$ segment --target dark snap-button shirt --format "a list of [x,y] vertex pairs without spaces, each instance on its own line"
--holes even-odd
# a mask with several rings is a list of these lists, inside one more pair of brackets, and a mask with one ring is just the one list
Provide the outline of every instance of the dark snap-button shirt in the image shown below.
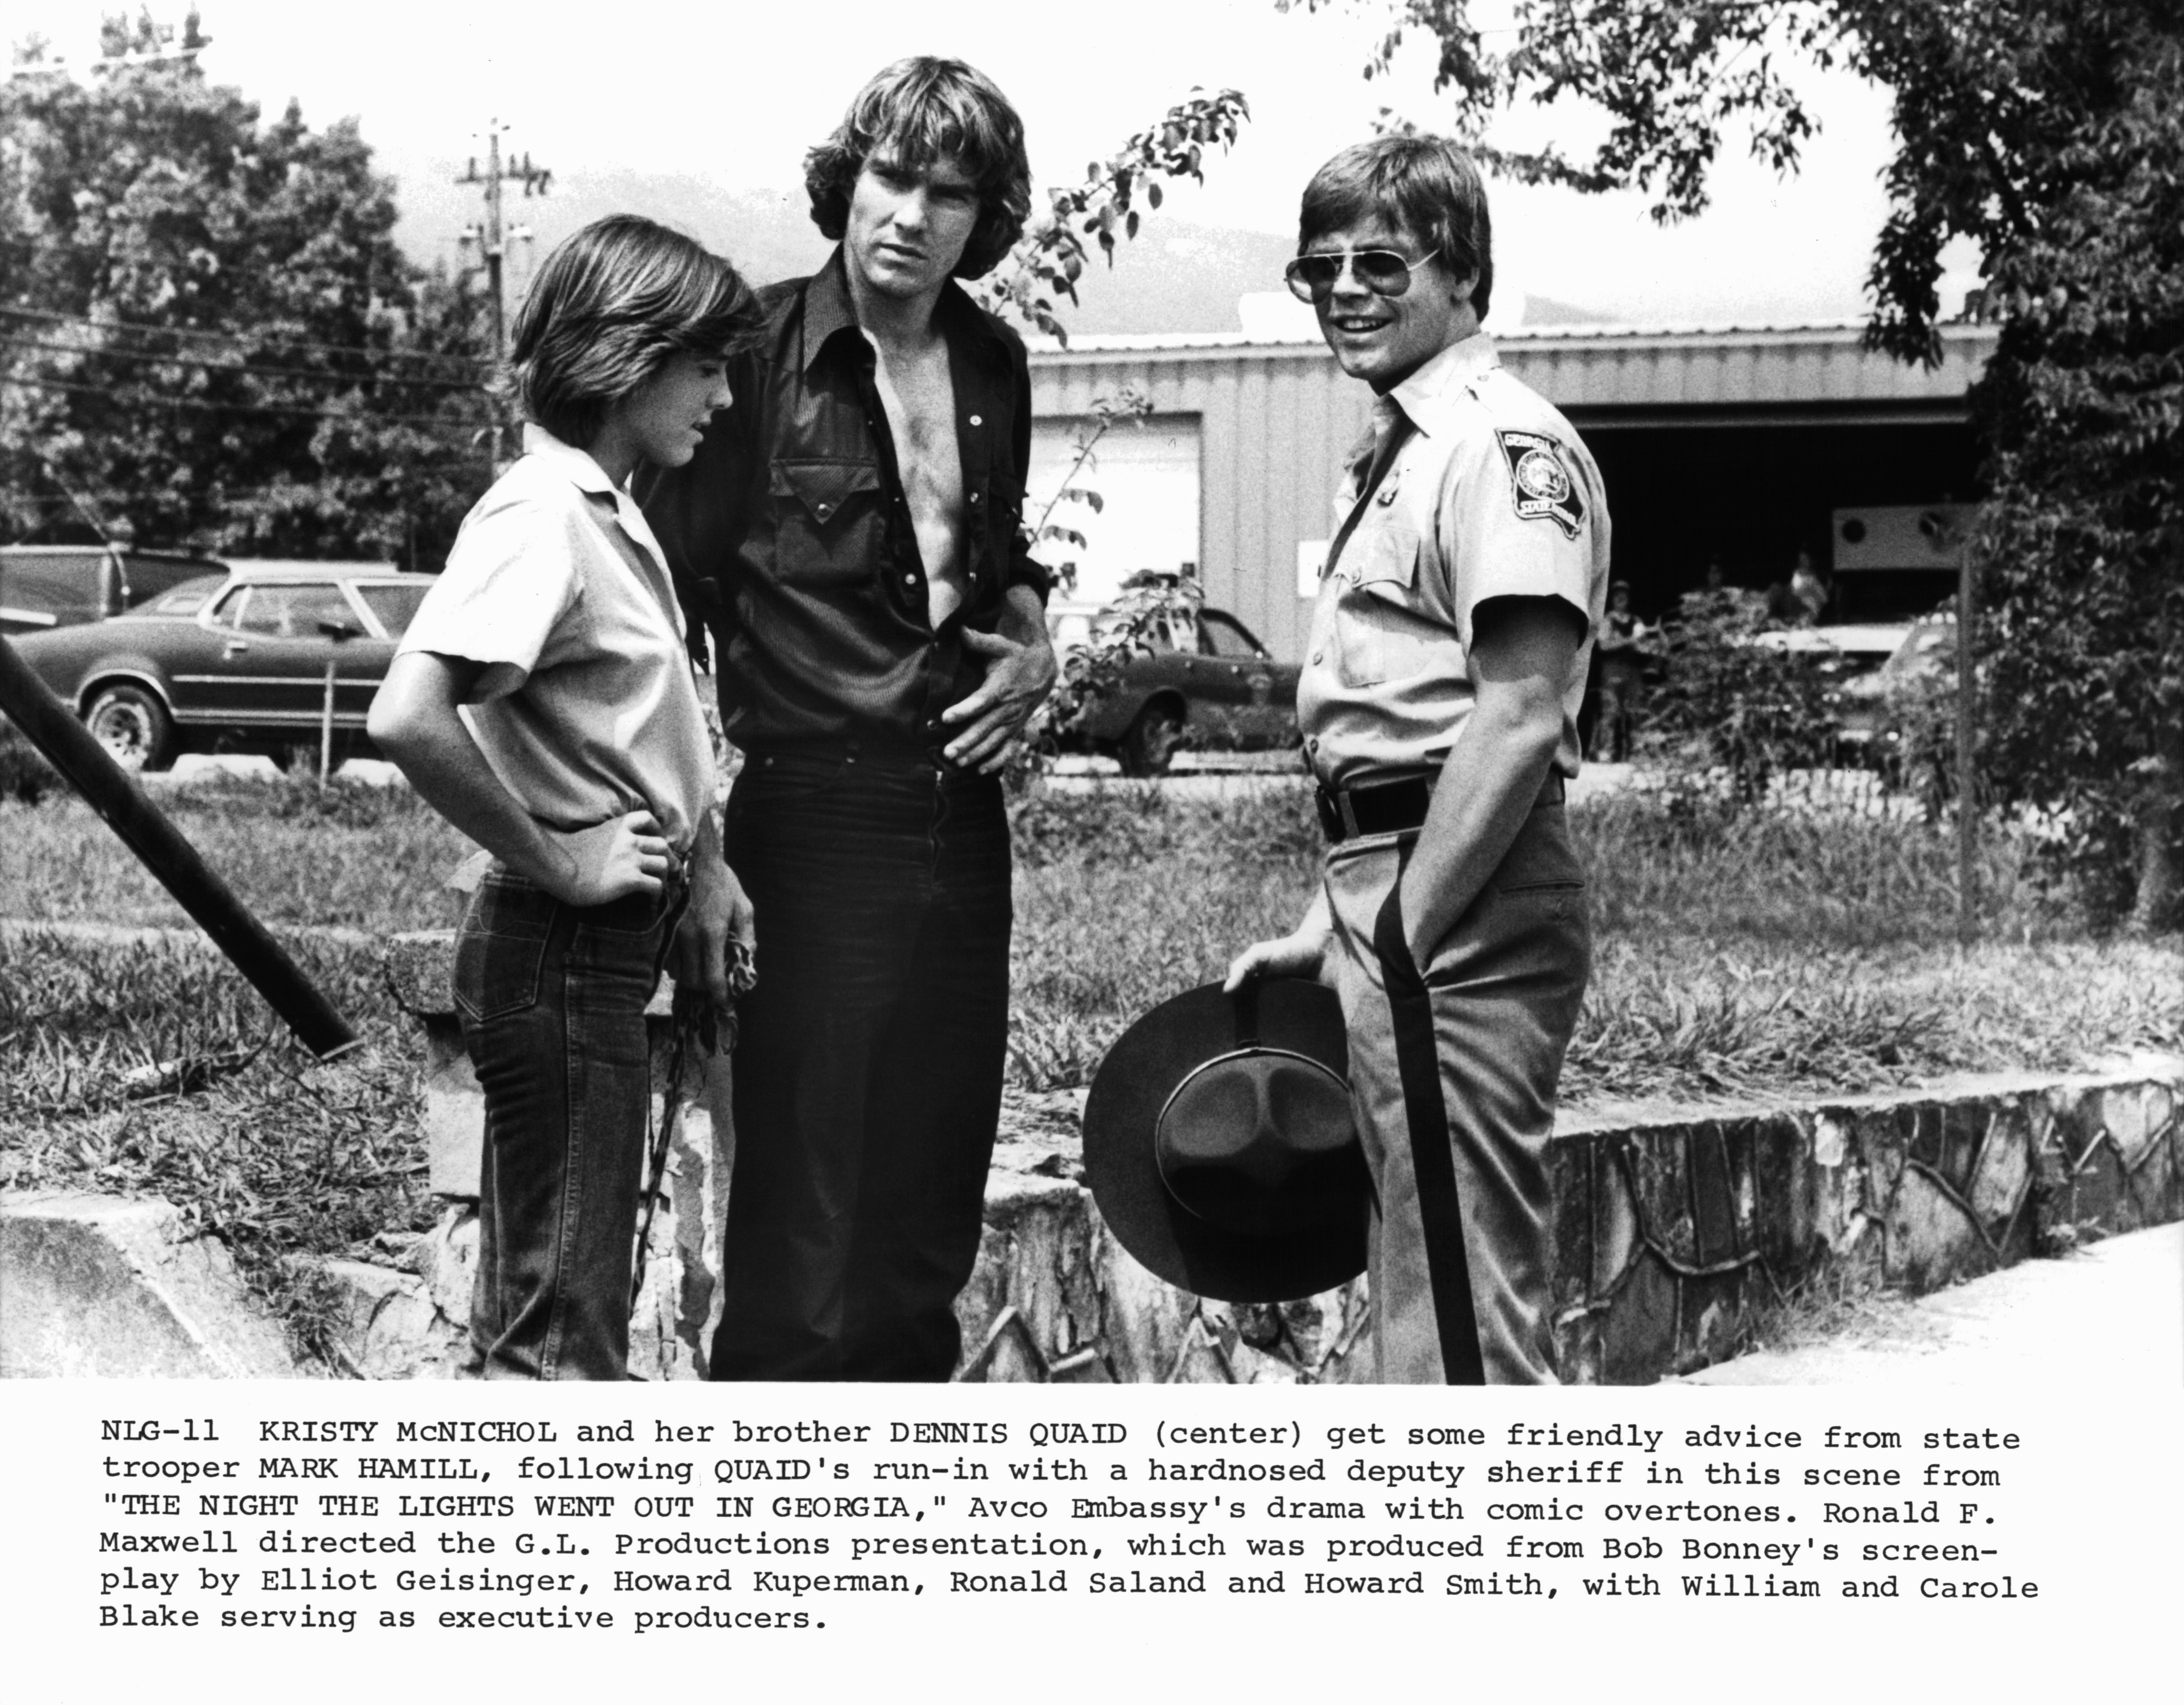
[[761,346],[730,361],[731,407],[715,417],[691,463],[641,479],[638,493],[698,636],[709,627],[719,641],[718,688],[727,737],[749,750],[839,739],[906,748],[938,744],[940,712],[978,688],[984,661],[961,643],[962,628],[994,631],[1009,586],[1029,584],[1045,599],[1049,582],[1019,536],[1031,437],[1030,386],[1022,340],[950,282],[936,310],[949,354],[966,507],[966,602],[936,631],[928,619],[928,582],[890,432],[874,379],[875,354],[855,323],[840,251],[815,276],[762,290],[767,326]]

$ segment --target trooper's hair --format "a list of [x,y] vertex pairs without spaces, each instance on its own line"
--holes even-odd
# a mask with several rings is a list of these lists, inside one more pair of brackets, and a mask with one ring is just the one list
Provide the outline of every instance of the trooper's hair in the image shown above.
[[1493,278],[1490,224],[1485,186],[1470,156],[1446,139],[1420,136],[1388,136],[1353,145],[1334,156],[1314,175],[1302,195],[1300,215],[1299,252],[1330,233],[1377,218],[1401,227],[1426,251],[1438,250],[1440,261],[1454,278],[1477,272],[1470,298],[1482,321],[1489,312]]
[[992,81],[962,61],[921,56],[900,59],[880,72],[857,94],[834,133],[807,153],[805,176],[814,222],[829,240],[844,237],[852,191],[861,173],[874,157],[911,173],[923,172],[944,159],[957,161],[973,180],[980,203],[978,219],[953,274],[961,278],[980,278],[999,263],[1020,237],[1031,208],[1031,176],[1021,118]]
[[732,265],[688,237],[640,216],[623,215],[598,220],[558,245],[540,268],[515,319],[510,365],[514,388],[525,416],[566,443],[585,449],[597,437],[612,405],[639,389],[676,353],[725,356],[755,343],[765,323],[756,297]]

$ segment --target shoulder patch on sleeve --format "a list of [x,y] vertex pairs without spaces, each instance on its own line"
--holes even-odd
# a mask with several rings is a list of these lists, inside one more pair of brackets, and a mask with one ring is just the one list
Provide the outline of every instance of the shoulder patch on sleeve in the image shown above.
[[1502,429],[1496,432],[1511,476],[1515,511],[1520,519],[1549,519],[1560,527],[1567,538],[1574,538],[1585,521],[1585,504],[1555,438],[1528,431]]

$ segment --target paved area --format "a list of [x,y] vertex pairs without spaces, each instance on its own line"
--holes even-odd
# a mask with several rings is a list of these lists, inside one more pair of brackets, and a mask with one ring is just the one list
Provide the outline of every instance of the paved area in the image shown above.
[[1678,1383],[1716,1385],[1825,1385],[1924,1387],[1979,1384],[2176,1389],[2184,1384],[2184,1224],[2173,1224],[2103,1240],[2064,1258],[2029,1262],[1918,1300],[1876,1303],[1851,1328],[1825,1344],[1756,1353],[1704,1370]]
[[[139,772],[139,780],[151,791],[192,786],[224,778],[278,782],[287,779],[272,758],[261,755],[232,755],[186,753],[179,755],[168,770]],[[384,760],[351,758],[336,766],[335,776],[340,779],[376,785],[406,785],[397,766]]]

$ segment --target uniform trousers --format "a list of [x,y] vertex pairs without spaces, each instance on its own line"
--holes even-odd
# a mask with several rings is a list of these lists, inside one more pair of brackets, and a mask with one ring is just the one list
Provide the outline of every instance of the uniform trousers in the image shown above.
[[727,1218],[724,1309],[708,1371],[720,1379],[944,1381],[961,1351],[954,1300],[970,1276],[980,1245],[985,1183],[998,1122],[1006,1032],[1011,901],[1009,839],[1000,783],[930,758],[800,751],[751,754],[729,800],[725,851],[754,904],[758,983],[741,1001],[733,1079],[737,1148]]
[[[1378,1378],[1386,1383],[1553,1384],[1552,1202],[1546,1156],[1559,1074],[1590,971],[1591,951],[1582,879],[1561,803],[1535,804],[1500,867],[1422,967],[1405,948],[1396,886],[1417,833],[1362,836],[1331,848],[1324,875],[1334,925],[1336,983],[1346,1017],[1354,1106],[1377,1195],[1368,1265]],[[1462,1227],[1454,1242],[1429,1239],[1427,1220]]]

